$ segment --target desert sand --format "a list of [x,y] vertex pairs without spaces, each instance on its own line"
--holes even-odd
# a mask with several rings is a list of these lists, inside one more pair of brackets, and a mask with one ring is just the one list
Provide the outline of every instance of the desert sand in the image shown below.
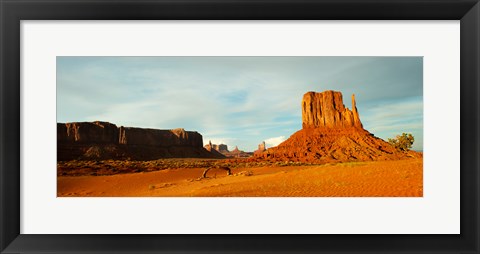
[[423,158],[389,161],[350,162],[331,164],[290,166],[266,166],[242,168],[232,168],[232,175],[228,176],[224,170],[214,169],[208,172],[207,178],[200,178],[205,168],[178,168],[109,175],[92,176],[88,175],[74,176],[57,176],[57,197],[227,197],[324,197],[423,197]]

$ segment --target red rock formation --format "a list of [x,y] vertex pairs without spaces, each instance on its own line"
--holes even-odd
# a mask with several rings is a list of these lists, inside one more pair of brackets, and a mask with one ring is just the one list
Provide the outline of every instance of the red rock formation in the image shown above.
[[302,124],[303,128],[316,128],[320,127],[337,128],[355,127],[359,128],[363,128],[362,124],[360,120],[356,106],[355,97],[356,96],[352,95],[352,111],[344,106],[341,92],[331,91],[326,91],[321,93],[311,92],[306,93],[303,97],[302,104]]
[[218,144],[220,145],[212,144],[210,140],[209,143],[203,147],[207,150],[211,152],[215,154],[215,153],[219,153],[228,158],[247,158],[252,156],[254,152],[245,152],[241,150],[239,150],[237,146],[236,146],[234,150],[230,151],[228,150],[228,146],[224,144]]
[[233,150],[227,153],[225,153],[223,154],[229,158],[247,158],[252,156],[253,154],[253,152],[245,152],[241,150],[239,150],[237,146]]
[[255,153],[256,157],[274,160],[312,161],[321,162],[352,161],[387,160],[400,159],[412,157],[422,157],[421,153],[413,152],[415,151],[403,152],[398,150],[383,140],[364,130],[356,107],[355,97],[352,94],[352,111],[344,106],[341,92],[330,91],[326,91],[321,93],[309,92],[304,95],[302,102],[302,115],[303,129],[296,132],[288,139],[277,146],[269,149],[261,153]]
[[79,122],[62,124],[60,123],[57,124],[57,138],[58,142],[65,142],[88,143],[114,143],[118,142],[118,129],[116,125],[106,122],[101,122],[97,121],[95,122]]
[[267,150],[266,147],[265,141],[264,141],[258,145],[258,149],[254,151],[254,154],[261,154],[265,151]]
[[364,130],[351,127],[338,129],[326,128],[317,128],[303,129],[296,132],[288,139],[276,147],[268,149],[262,156],[276,160],[317,161],[329,162],[340,161],[358,161],[389,160],[413,157],[422,157],[419,153],[412,151],[405,153],[396,149],[388,143]]
[[189,157],[212,158],[225,158],[219,152],[213,153],[208,151],[202,147],[203,143],[202,135],[197,132],[187,131],[183,129],[164,130],[123,127],[118,128],[113,124],[105,122],[82,122],[78,123],[57,123],[57,160],[86,159],[120,159],[149,160],[161,158]]
[[154,129],[149,129],[137,128],[125,127],[121,126],[119,129],[119,144],[132,145],[159,146],[165,147],[174,146],[190,146],[194,147],[201,148],[203,144],[203,139],[201,135],[197,132],[186,131],[183,129],[164,130]]
[[203,147],[209,151],[214,150],[215,150],[225,155],[226,153],[227,155],[230,151],[228,150],[228,146],[225,144],[212,144],[210,140],[209,144],[208,144]]
[[207,151],[211,152],[213,149],[214,151],[213,144],[212,145],[211,141],[208,142],[210,143],[204,146],[204,147]]
[[227,153],[229,152],[228,147],[228,146],[224,144],[220,144],[215,147],[214,148],[218,151],[223,154],[223,153]]

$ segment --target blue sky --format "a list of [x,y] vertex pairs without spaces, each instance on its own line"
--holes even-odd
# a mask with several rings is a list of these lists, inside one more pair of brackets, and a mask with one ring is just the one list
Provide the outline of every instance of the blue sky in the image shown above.
[[301,101],[304,93],[311,91],[337,90],[343,93],[345,107],[351,108],[351,93],[356,95],[357,108],[365,129],[385,140],[403,132],[411,133],[415,136],[414,150],[423,150],[423,57],[417,57],[57,57],[57,122],[106,121],[125,126],[164,129],[182,128],[202,133],[205,145],[209,141],[227,144],[230,150],[237,146],[242,150],[251,151],[257,149],[257,145],[265,140],[268,147],[276,145],[301,128]]

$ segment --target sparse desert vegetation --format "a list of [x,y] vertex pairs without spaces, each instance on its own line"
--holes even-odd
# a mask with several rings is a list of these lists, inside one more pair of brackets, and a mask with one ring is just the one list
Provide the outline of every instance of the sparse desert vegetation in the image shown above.
[[192,168],[229,167],[233,169],[242,168],[267,167],[275,167],[298,166],[314,165],[315,163],[287,161],[269,161],[249,159],[199,159],[195,158],[189,159],[161,159],[149,161],[134,161],[112,160],[89,161],[85,160],[59,161],[57,164],[57,176],[94,176],[109,175],[148,172],[171,169],[183,168],[187,169]]

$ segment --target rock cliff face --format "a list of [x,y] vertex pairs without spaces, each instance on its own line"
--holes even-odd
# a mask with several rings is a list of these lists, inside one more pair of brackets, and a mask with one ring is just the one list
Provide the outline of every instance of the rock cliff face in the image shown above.
[[183,129],[164,130],[123,127],[118,127],[114,124],[96,121],[96,122],[57,123],[57,160],[88,159],[118,159],[149,160],[161,158],[183,157],[218,158],[223,156],[218,153],[212,153],[203,148],[203,136],[197,132],[187,131]]
[[125,127],[119,127],[119,144],[130,145],[160,146],[166,147],[171,146],[190,146],[198,148],[201,148],[203,144],[203,139],[201,135],[197,132],[186,131],[182,128],[170,130],[148,129]]
[[356,106],[355,97],[352,95],[352,111],[344,106],[341,92],[330,91],[326,91],[321,93],[309,92],[303,96],[302,105],[302,122],[303,128],[295,133],[288,139],[276,147],[270,148],[262,152],[255,152],[256,157],[272,160],[312,161],[321,162],[390,160],[422,157],[422,154],[413,151],[403,152],[398,150],[383,140],[376,137],[363,128]]
[[98,121],[94,122],[79,122],[62,124],[57,122],[57,141],[60,142],[91,143],[118,143],[118,130],[117,125],[106,122],[101,122]]
[[352,111],[344,106],[341,92],[331,91],[320,92],[322,93],[308,92],[303,96],[302,105],[302,124],[303,128],[316,128],[320,127],[335,128],[346,128],[350,127],[363,128],[356,106],[355,97],[356,96],[352,95]]

